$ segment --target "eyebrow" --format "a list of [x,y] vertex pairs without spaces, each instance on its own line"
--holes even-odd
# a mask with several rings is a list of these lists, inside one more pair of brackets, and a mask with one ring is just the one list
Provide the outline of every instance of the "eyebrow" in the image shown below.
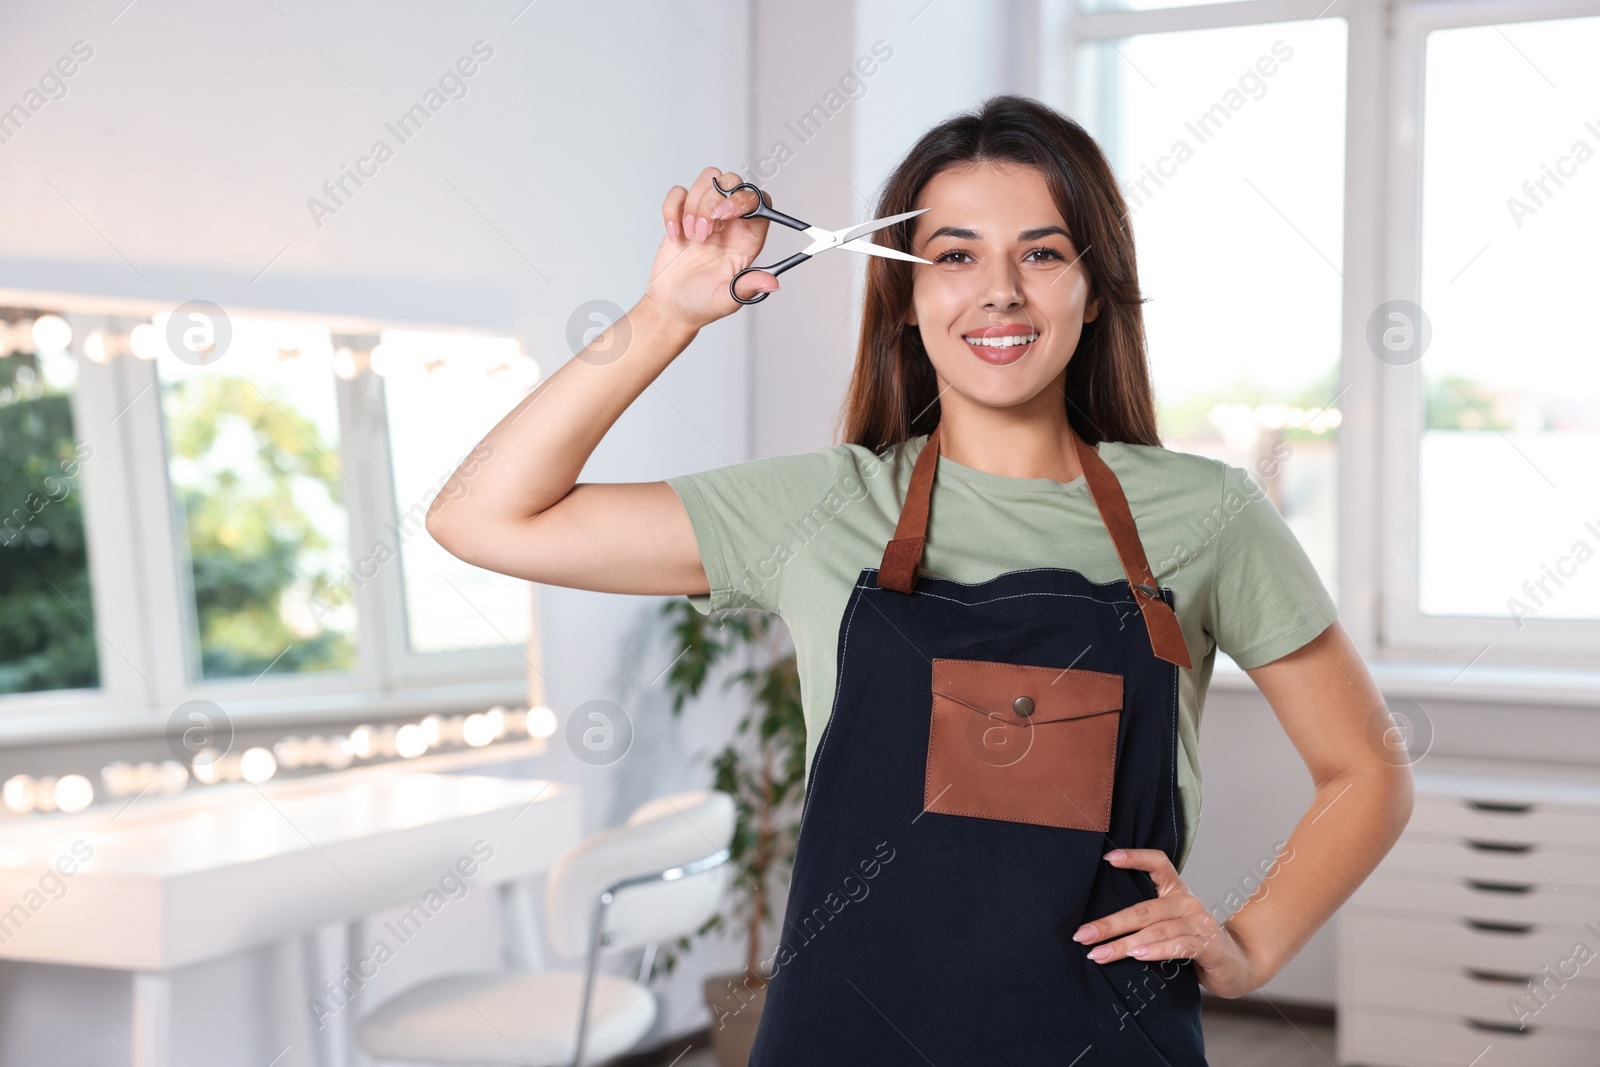
[[[976,240],[981,238],[978,230],[964,227],[944,226],[932,232],[926,240],[930,242],[942,236],[948,236],[962,240]],[[1028,242],[1052,235],[1059,235],[1071,241],[1071,235],[1063,227],[1052,225],[1022,231],[1018,236],[1018,242]]]

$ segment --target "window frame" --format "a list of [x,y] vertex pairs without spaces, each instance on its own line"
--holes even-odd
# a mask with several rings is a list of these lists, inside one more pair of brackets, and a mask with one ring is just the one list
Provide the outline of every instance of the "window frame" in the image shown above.
[[[1382,422],[1390,462],[1384,470],[1388,497],[1411,505],[1389,508],[1384,516],[1384,542],[1393,548],[1383,559],[1384,588],[1393,592],[1381,600],[1382,626],[1388,648],[1416,655],[1446,652],[1471,655],[1496,647],[1507,661],[1597,665],[1593,650],[1600,649],[1600,620],[1529,618],[1518,648],[1505,648],[1509,618],[1424,615],[1417,607],[1420,542],[1420,444],[1425,418],[1421,361],[1387,369]],[[1386,270],[1394,295],[1421,304],[1422,180],[1427,38],[1433,31],[1484,25],[1600,16],[1600,3],[1595,0],[1432,0],[1404,5],[1396,12],[1391,48],[1391,77],[1397,104],[1391,137],[1390,184],[1394,190],[1393,233]]]
[[[1402,367],[1382,365],[1365,346],[1365,322],[1369,311],[1390,298],[1419,299],[1422,190],[1421,167],[1426,35],[1434,30],[1494,22],[1527,22],[1600,15],[1600,0],[1249,0],[1140,11],[1085,11],[1065,0],[1067,11],[1055,11],[1058,34],[1045,46],[1063,59],[1040,65],[1054,98],[1072,112],[1080,45],[1149,34],[1333,18],[1347,21],[1347,46],[1343,273],[1347,277],[1340,344],[1341,424],[1338,445],[1338,594],[1341,622],[1378,676],[1405,683],[1411,692],[1507,694],[1595,704],[1600,621],[1536,619],[1538,638],[1506,648],[1504,619],[1422,615],[1415,602],[1420,508],[1418,471],[1423,423],[1421,362]],[[1223,684],[1246,685],[1242,672],[1218,671],[1216,681],[1238,673]],[[1468,686],[1455,684],[1481,658],[1483,663]]]
[[[381,718],[488,703],[524,703],[537,672],[539,627],[531,622],[529,644],[437,653],[412,652],[404,609],[404,567],[396,559],[356,590],[356,662],[353,672],[190,680],[188,659],[195,650],[187,573],[170,484],[156,363],[124,354],[102,365],[83,356],[82,341],[92,329],[129,314],[144,316],[170,310],[167,304],[108,296],[41,294],[7,290],[0,295],[10,305],[54,310],[71,324],[78,376],[71,395],[75,438],[93,450],[79,470],[101,686],[0,695],[0,740],[41,741],[160,732],[173,710],[188,700],[205,699],[223,705],[235,725],[266,725],[365,717]],[[340,429],[338,461],[354,486],[344,498],[350,556],[358,558],[383,535],[383,523],[397,516],[389,451],[387,413],[381,379],[368,371],[351,380],[334,378]],[[356,321],[316,313],[229,307],[239,317],[288,319],[325,325],[332,331],[376,333],[390,326],[515,337],[513,330],[427,323]],[[533,618],[538,619],[537,586],[529,583]]]

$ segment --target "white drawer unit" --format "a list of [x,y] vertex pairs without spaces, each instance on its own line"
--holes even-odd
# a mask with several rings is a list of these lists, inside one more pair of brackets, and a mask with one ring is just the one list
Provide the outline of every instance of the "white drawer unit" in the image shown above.
[[1336,918],[1338,1061],[1341,1067],[1600,1067],[1600,769],[1432,757],[1414,768],[1417,805],[1406,830],[1370,878],[1353,894]]

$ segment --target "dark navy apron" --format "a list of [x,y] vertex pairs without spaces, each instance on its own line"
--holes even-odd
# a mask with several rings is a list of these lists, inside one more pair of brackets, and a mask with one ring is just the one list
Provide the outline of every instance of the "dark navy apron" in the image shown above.
[[1168,588],[1155,586],[1120,484],[1094,448],[1074,436],[1087,485],[1128,579],[1095,584],[1076,570],[1050,567],[1013,571],[974,585],[918,574],[939,447],[936,427],[916,462],[897,528],[878,568],[863,568],[840,622],[836,699],[810,769],[787,909],[750,1064],[754,1067],[856,1064],[1204,1067],[1199,985],[1189,960],[1093,962],[1072,935],[1081,924],[1158,895],[1146,872],[1116,868],[1101,858],[1114,847],[1160,849],[1175,858],[1181,837],[1176,777],[1178,666],[1191,667]]

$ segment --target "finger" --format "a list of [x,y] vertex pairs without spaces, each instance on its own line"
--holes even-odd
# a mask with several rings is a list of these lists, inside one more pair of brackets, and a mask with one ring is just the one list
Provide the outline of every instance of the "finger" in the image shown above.
[[1192,960],[1197,958],[1203,950],[1203,941],[1192,935],[1181,935],[1173,938],[1141,944],[1131,948],[1129,957],[1146,962],[1164,960]]
[[674,185],[668,192],[662,206],[664,227],[668,235],[675,239],[681,239],[683,235],[682,218],[688,192],[683,186]]
[[773,275],[764,271],[753,271],[739,278],[735,285],[735,290],[742,299],[750,299],[760,292],[772,292],[778,289],[778,279]]
[[[1098,946],[1088,952],[1088,958],[1101,963],[1128,957],[1144,960],[1174,958],[1171,954],[1163,955],[1162,951],[1175,951],[1175,945],[1185,950],[1179,954],[1188,959],[1198,955],[1206,945],[1206,937],[1186,918],[1179,918],[1155,923],[1132,934]],[[1156,946],[1165,946],[1159,951]]]
[[1142,900],[1122,910],[1084,924],[1073,935],[1074,940],[1086,944],[1099,942],[1143,929],[1157,923],[1176,918],[1185,912],[1185,902],[1175,895]]
[[1182,885],[1170,858],[1164,850],[1156,849],[1135,848],[1131,849],[1116,849],[1106,854],[1103,858],[1114,866],[1125,869],[1136,869],[1145,871],[1150,874],[1158,890],[1164,894]]
[[[749,213],[759,205],[759,199],[751,189],[740,189],[712,208],[710,214],[714,220],[723,221]],[[743,179],[736,173],[730,172],[719,179],[722,188],[730,188],[742,183]]]
[[[685,236],[691,240],[702,241],[709,235],[711,225],[708,217],[712,208],[723,199],[711,183],[714,178],[721,180],[721,169],[714,167],[707,167],[701,171],[687,193],[682,223]],[[728,184],[723,180],[723,188]]]
[[[729,189],[743,181],[737,173],[720,171],[717,167],[707,168],[708,177],[702,189],[697,182],[697,188],[691,191],[691,210],[697,219],[702,218],[707,219],[707,225],[714,227],[717,221],[710,218],[715,209],[729,199],[715,186],[719,184],[722,189]],[[711,182],[714,177],[716,185]]]

